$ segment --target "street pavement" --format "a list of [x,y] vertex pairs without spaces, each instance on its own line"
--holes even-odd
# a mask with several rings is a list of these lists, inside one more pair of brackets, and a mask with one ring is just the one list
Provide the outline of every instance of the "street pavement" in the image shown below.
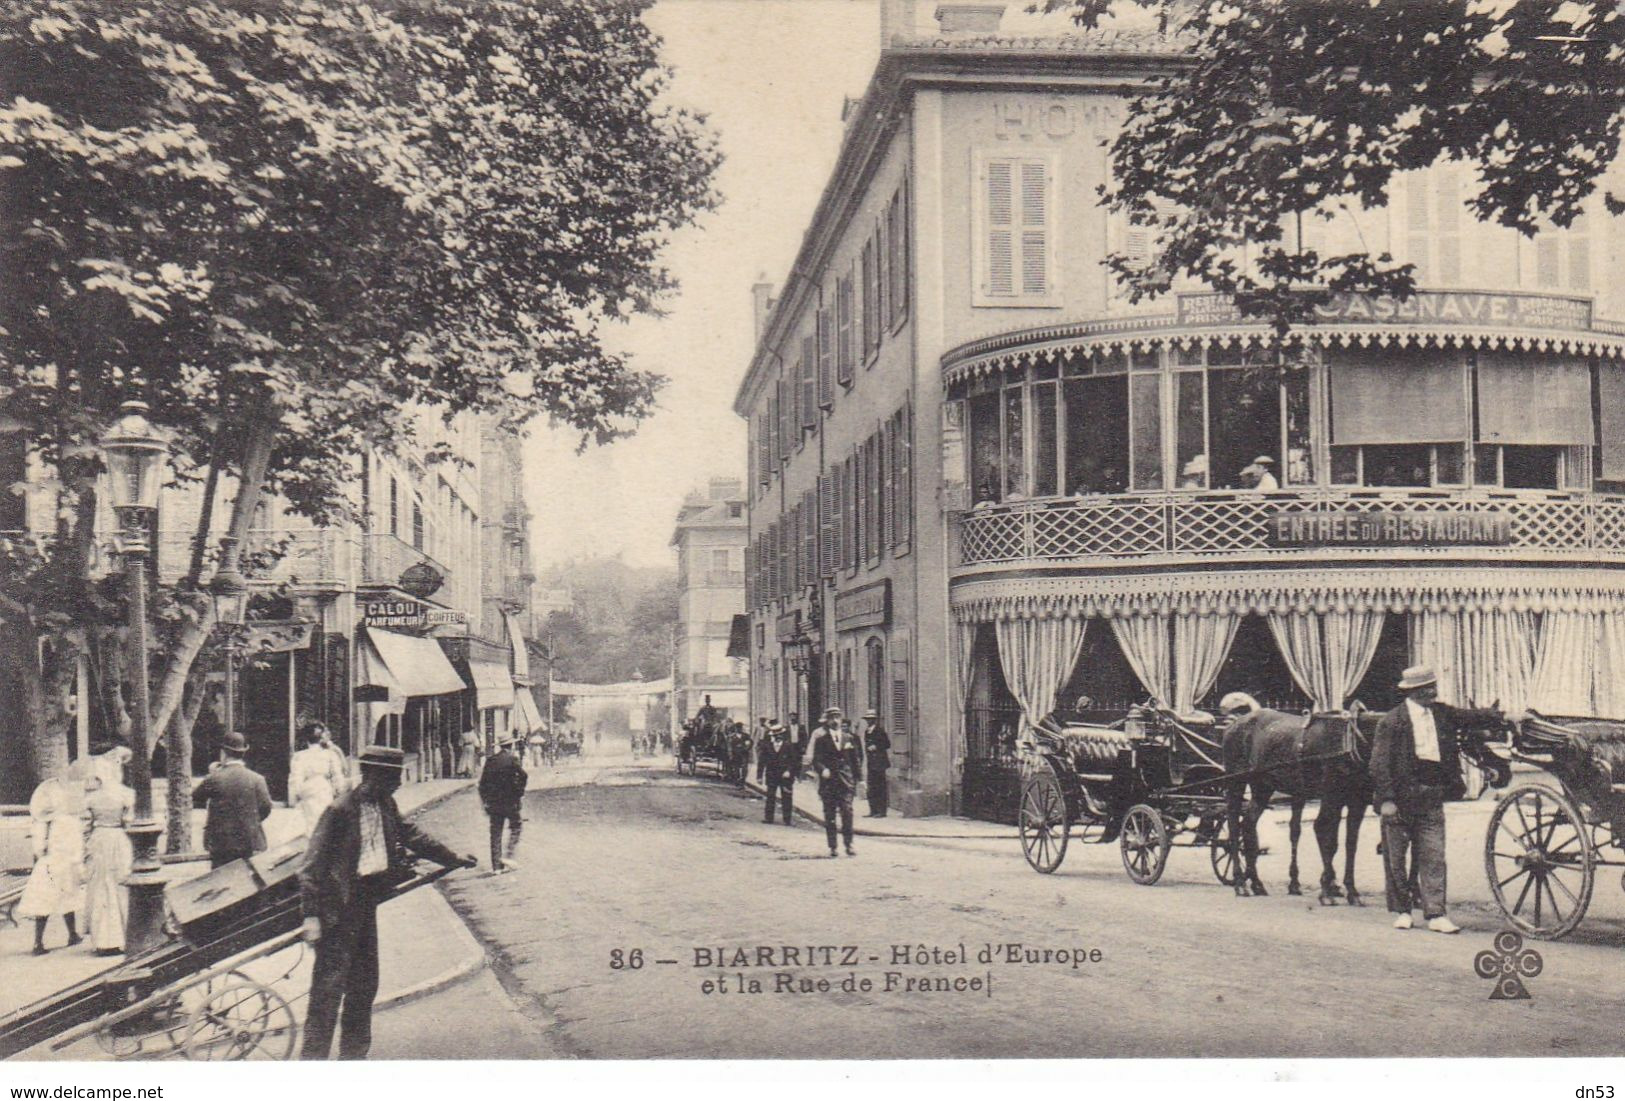
[[[1285,813],[1271,812],[1261,827],[1268,898],[1240,899],[1213,878],[1207,850],[1174,848],[1160,884],[1142,888],[1126,879],[1116,845],[1073,845],[1057,875],[1041,877],[1026,865],[1010,830],[943,819],[930,824],[931,836],[858,838],[858,856],[829,859],[821,827],[763,825],[761,799],[708,778],[679,778],[668,759],[588,758],[563,780],[541,776],[525,803],[527,823],[520,870],[501,876],[459,877],[445,891],[489,952],[498,979],[539,1029],[540,1038],[516,1036],[506,1053],[516,1057],[896,1057],[1616,1055],[1625,977],[1617,956],[1625,929],[1625,898],[1611,869],[1600,869],[1593,910],[1580,930],[1561,943],[1531,943],[1545,961],[1526,1001],[1490,1001],[1491,984],[1474,974],[1474,958],[1502,926],[1483,876],[1482,845],[1491,799],[1449,809],[1452,912],[1467,931],[1456,937],[1392,930],[1383,903],[1375,815],[1368,816],[1360,847],[1360,883],[1369,907],[1321,907],[1313,896],[1320,863],[1307,822],[1300,857],[1307,896],[1287,897]],[[461,793],[423,815],[425,825],[458,848],[477,848],[486,825],[473,796]]]

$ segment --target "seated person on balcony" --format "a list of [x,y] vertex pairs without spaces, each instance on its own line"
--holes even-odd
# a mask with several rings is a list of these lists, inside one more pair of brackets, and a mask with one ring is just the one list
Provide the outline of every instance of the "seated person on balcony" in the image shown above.
[[1275,463],[1271,457],[1261,455],[1239,473],[1245,488],[1263,492],[1277,491],[1280,487],[1278,480],[1270,469]]
[[1208,475],[1208,462],[1205,454],[1198,454],[1189,460],[1182,468],[1179,489],[1205,489]]
[[974,508],[990,507],[998,503],[998,497],[994,481],[985,476],[977,485],[974,497]]

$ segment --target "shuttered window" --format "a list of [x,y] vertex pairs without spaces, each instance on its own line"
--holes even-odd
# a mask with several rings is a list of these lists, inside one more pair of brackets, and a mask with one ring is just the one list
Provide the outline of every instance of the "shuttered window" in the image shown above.
[[895,543],[895,503],[896,425],[895,417],[888,419],[884,427],[880,450],[881,498],[879,540],[882,552]]
[[903,547],[909,544],[912,536],[914,499],[913,495],[912,438],[912,411],[910,405],[906,404],[898,415],[897,449],[898,453],[897,468],[897,509],[896,546]]
[[875,237],[871,236],[862,246],[860,270],[861,274],[862,354],[865,360],[878,348],[881,321],[879,294],[880,281]]
[[834,402],[835,349],[832,315],[828,306],[817,311],[816,334],[818,373],[818,405],[824,409],[832,409]]
[[757,450],[756,455],[758,484],[764,486],[770,483],[773,463],[771,447],[770,417],[765,413],[757,418],[756,431]]
[[818,495],[816,489],[809,489],[803,496],[801,511],[803,516],[802,531],[803,585],[814,586],[818,583],[819,574],[818,550],[820,533],[818,519]]
[[837,382],[843,386],[850,387],[853,381],[853,367],[856,359],[853,326],[854,318],[853,281],[850,273],[837,280],[836,311],[836,332]]
[[998,157],[984,161],[979,183],[981,238],[977,304],[998,305],[1049,304],[1055,292],[1052,268],[1054,211],[1052,171],[1047,157]]
[[801,379],[800,423],[802,430],[810,430],[816,428],[818,412],[817,377],[817,343],[815,333],[811,333],[801,340],[802,355],[799,367]]
[[906,317],[908,297],[908,276],[910,260],[907,188],[901,186],[889,203],[887,214],[887,267],[889,287],[888,300],[888,325],[894,328]]

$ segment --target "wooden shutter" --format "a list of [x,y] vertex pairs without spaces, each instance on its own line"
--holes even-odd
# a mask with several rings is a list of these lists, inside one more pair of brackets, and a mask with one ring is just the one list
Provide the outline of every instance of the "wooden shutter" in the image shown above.
[[850,387],[853,381],[854,349],[853,315],[854,309],[852,278],[849,272],[837,281],[837,313],[836,330],[837,380],[842,386]]
[[816,335],[818,371],[818,403],[821,408],[830,409],[834,403],[835,352],[833,326],[830,308],[820,308],[817,314]]
[[882,553],[895,542],[895,450],[896,430],[895,417],[887,420],[883,428],[880,447],[879,475],[880,479],[880,520],[877,544],[878,550]]
[[833,538],[834,523],[832,502],[833,494],[832,477],[826,473],[820,475],[818,484],[819,506],[819,574],[821,578],[828,578],[834,574],[833,557],[834,553]]
[[909,249],[907,207],[907,190],[905,185],[893,196],[888,209],[888,229],[887,238],[890,291],[889,296],[888,324],[894,328],[906,314],[908,291]]
[[804,560],[804,584],[815,587],[819,579],[818,558],[819,530],[817,514],[818,498],[816,489],[809,489],[804,495],[802,504],[803,520],[803,543],[802,552]]
[[875,294],[876,285],[875,272],[876,257],[873,236],[863,243],[861,254],[861,295],[862,356],[866,359],[876,347],[879,316]]
[[905,741],[910,731],[910,673],[909,640],[902,638],[894,638],[891,647],[890,735],[896,741]]
[[771,450],[771,432],[769,415],[765,413],[757,418],[756,434],[757,440],[757,474],[758,484],[764,486],[770,483],[773,460]]
[[1016,163],[1007,159],[988,163],[985,196],[987,266],[985,292],[995,296],[1010,296],[1015,293],[1014,270],[1014,214],[1013,181]]
[[1046,165],[1039,161],[1025,161],[1020,165],[1021,193],[1020,261],[1021,265],[1021,291],[1023,295],[1040,296],[1049,294],[1048,273],[1048,182]]
[[803,430],[816,429],[818,413],[817,372],[817,342],[815,332],[802,339],[802,356],[800,365],[801,381],[800,425]]
[[898,491],[897,544],[904,545],[910,543],[912,539],[914,499],[912,471],[912,410],[910,404],[906,404],[899,415],[900,421],[898,436]]

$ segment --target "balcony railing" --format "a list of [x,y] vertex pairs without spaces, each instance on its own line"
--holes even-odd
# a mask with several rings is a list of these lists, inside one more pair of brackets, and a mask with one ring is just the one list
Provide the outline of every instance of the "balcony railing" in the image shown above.
[[361,536],[363,552],[362,584],[397,585],[402,574],[419,563],[426,563],[432,567],[449,583],[452,574],[449,568],[431,556],[391,533],[369,533]]
[[[970,566],[1038,560],[1083,560],[1091,564],[1178,562],[1265,558],[1390,558],[1401,551],[1408,556],[1448,558],[1562,560],[1625,562],[1625,497],[1575,492],[1459,490],[1370,490],[1333,487],[1274,492],[1173,493],[1027,501],[978,508],[959,514],[959,565]],[[1511,536],[1505,543],[1486,545],[1277,545],[1270,540],[1271,519],[1282,513],[1485,513],[1505,515]]]
[[[252,581],[286,582],[317,587],[343,587],[349,585],[354,569],[354,540],[338,529],[255,529],[250,531],[242,550],[242,571]],[[158,536],[159,577],[165,583],[176,581],[190,565],[194,532],[163,529]],[[210,538],[207,562],[211,565],[217,559],[220,537],[218,531]]]

